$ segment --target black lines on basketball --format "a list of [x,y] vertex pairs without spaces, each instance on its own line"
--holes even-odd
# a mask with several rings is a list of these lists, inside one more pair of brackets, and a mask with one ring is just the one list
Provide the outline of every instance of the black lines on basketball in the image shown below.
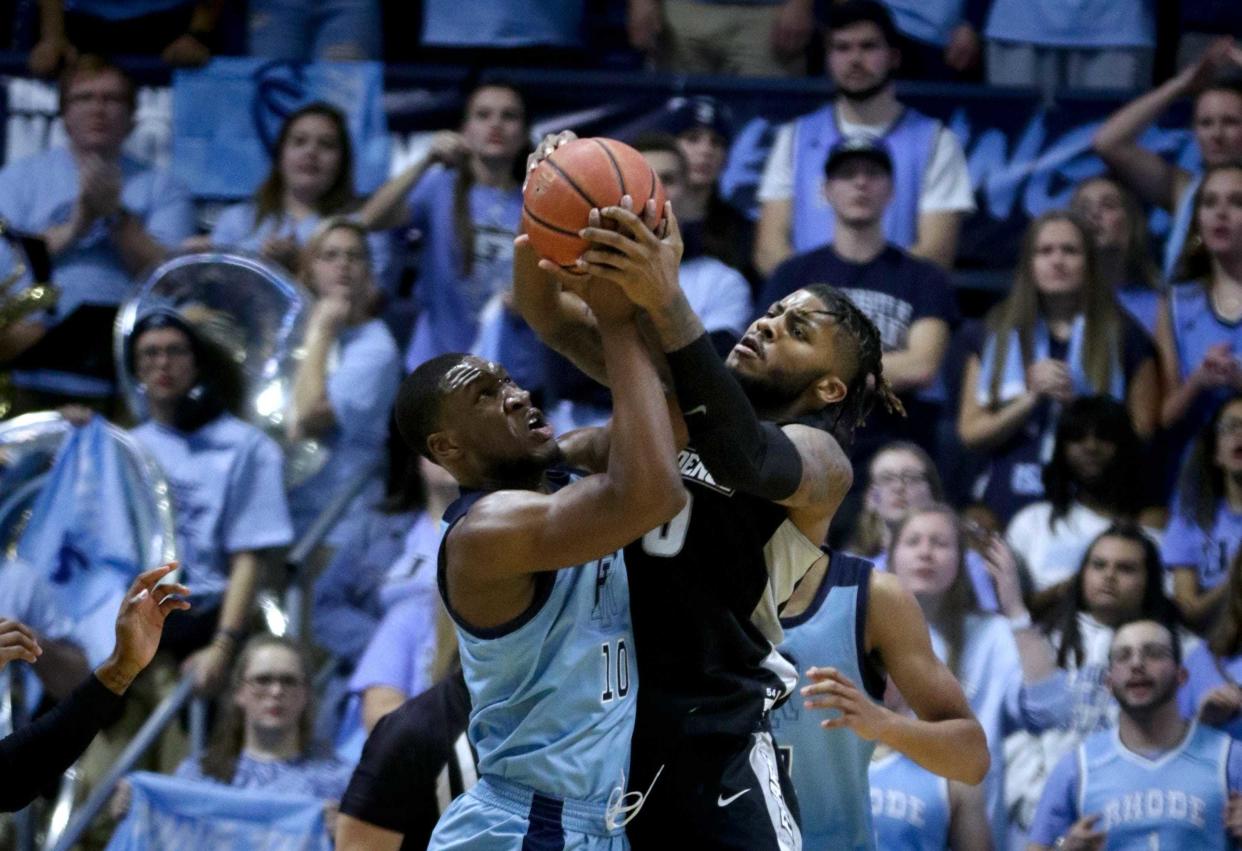
[[555,170],[559,176],[563,178],[588,205],[592,208],[598,208],[600,205],[595,202],[579,185],[576,181],[557,164],[552,157],[549,157],[543,162]]
[[603,151],[612,167],[618,184],[621,190],[621,196],[624,197],[628,192],[623,173],[618,162],[607,144],[596,137],[591,140],[596,143]]
[[523,206],[523,212],[534,222],[542,227],[557,233],[572,237],[577,237],[580,235],[575,231],[560,227],[541,218],[531,211],[529,207],[524,203]]

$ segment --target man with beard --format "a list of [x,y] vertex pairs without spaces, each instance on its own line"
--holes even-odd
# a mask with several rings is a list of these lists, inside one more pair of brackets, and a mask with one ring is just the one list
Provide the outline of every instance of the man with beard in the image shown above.
[[[541,412],[500,366],[470,355],[446,354],[428,360],[403,381],[395,405],[396,424],[407,444],[454,476],[463,493],[444,513],[446,529],[439,552],[438,585],[447,610],[454,620],[471,707],[468,735],[478,757],[479,783],[449,806],[435,829],[429,848],[513,849],[528,848],[623,849],[624,788],[638,683],[632,668],[634,649],[623,546],[676,515],[687,498],[677,473],[673,428],[658,378],[635,325],[633,308],[608,282],[589,280],[585,294],[598,324],[604,359],[615,389],[612,426],[573,433],[558,444]],[[572,473],[567,465],[599,471],[591,476]]]
[[1226,733],[1181,718],[1176,701],[1177,690],[1186,678],[1178,636],[1165,625],[1151,620],[1139,620],[1117,629],[1109,653],[1108,684],[1120,707],[1118,728],[1093,734],[1074,752],[1065,756],[1050,775],[1030,833],[1028,851],[1118,849],[1180,848],[1202,850],[1232,848],[1242,833],[1242,751]]
[[[684,510],[625,549],[641,679],[629,787],[645,800],[628,833],[634,848],[801,849],[795,802],[785,767],[778,762],[770,733],[769,712],[793,689],[798,673],[775,649],[781,638],[778,610],[821,553],[818,546],[853,477],[844,449],[877,394],[899,408],[883,377],[880,340],[874,325],[845,297],[825,285],[797,291],[768,309],[722,362],[676,281],[681,242],[671,205],[666,207],[667,232],[659,239],[635,213],[616,206],[592,213],[581,271],[620,285],[653,325],[691,440],[680,456],[681,477],[688,496]],[[565,278],[548,260],[536,268],[524,238],[519,238],[515,284],[518,308],[543,339],[591,375],[600,375],[591,319],[539,272]],[[545,139],[533,162],[566,137]]]
[[900,62],[897,33],[888,11],[876,0],[850,0],[832,7],[828,34],[827,67],[838,93],[830,104],[779,129],[757,194],[762,204],[755,246],[755,265],[766,276],[791,254],[804,252],[832,241],[834,215],[823,193],[824,165],[831,149],[842,137],[865,135],[884,139],[893,156],[894,197],[884,217],[886,239],[948,269],[953,264],[962,217],[974,209],[973,194],[961,143],[942,123],[902,104],[896,99],[893,75]]

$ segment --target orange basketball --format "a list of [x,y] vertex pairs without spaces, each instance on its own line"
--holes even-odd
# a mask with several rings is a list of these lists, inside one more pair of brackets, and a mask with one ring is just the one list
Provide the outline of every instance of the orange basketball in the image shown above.
[[559,147],[529,174],[524,192],[523,228],[537,254],[563,267],[571,268],[588,245],[578,235],[578,231],[587,226],[589,210],[618,204],[627,193],[633,199],[633,209],[640,214],[648,200],[655,197],[661,221],[665,200],[665,191],[658,177],[639,152],[624,143],[611,139],[595,137],[573,140]]

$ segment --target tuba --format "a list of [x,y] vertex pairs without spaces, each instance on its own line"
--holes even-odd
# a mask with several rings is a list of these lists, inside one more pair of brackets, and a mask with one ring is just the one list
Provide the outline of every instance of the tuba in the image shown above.
[[131,411],[141,416],[145,402],[125,360],[130,335],[137,320],[149,311],[160,308],[175,310],[221,351],[241,373],[245,389],[240,416],[275,439],[285,452],[285,486],[291,488],[315,474],[327,460],[327,449],[315,440],[290,441],[285,434],[285,417],[297,367],[302,355],[301,346],[312,297],[308,291],[280,268],[257,256],[238,253],[203,252],[184,255],[166,261],[134,290],[118,311],[114,335],[114,349],[119,387]]

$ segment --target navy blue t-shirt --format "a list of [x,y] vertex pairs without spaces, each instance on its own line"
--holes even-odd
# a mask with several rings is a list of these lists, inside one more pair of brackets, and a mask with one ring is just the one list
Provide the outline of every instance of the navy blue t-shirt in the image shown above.
[[907,348],[909,328],[915,321],[925,318],[939,318],[952,326],[958,321],[958,310],[948,277],[943,270],[890,244],[871,260],[864,263],[851,262],[840,257],[830,245],[791,257],[775,270],[756,303],[757,312],[762,313],[772,304],[798,289],[812,284],[827,284],[844,292],[878,327],[885,352]]

